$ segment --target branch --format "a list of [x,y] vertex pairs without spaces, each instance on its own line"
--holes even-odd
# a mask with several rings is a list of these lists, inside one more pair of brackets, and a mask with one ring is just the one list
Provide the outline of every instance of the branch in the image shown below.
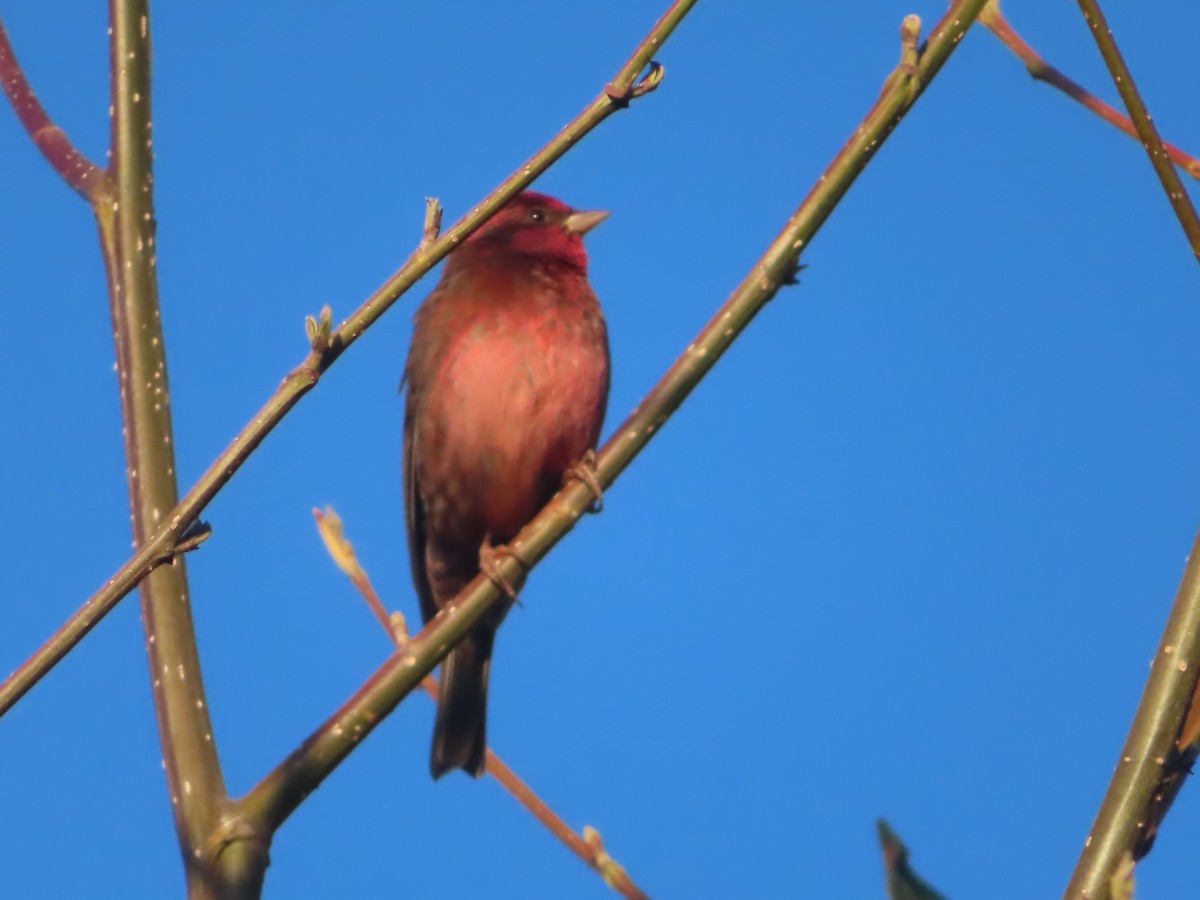
[[[151,127],[151,51],[147,0],[113,0],[110,6],[111,127],[113,203],[95,205],[108,278],[124,429],[127,471],[135,546],[143,547],[159,525],[159,512],[173,507],[178,500],[166,360],[157,285]],[[189,885],[189,897],[240,896],[220,873],[203,870],[199,850],[219,820],[227,796],[208,713],[190,608],[186,568],[181,558],[152,572],[141,584],[142,617],[167,784]],[[254,881],[260,886],[265,858]],[[182,532],[175,543],[187,540]]]
[[1171,161],[1117,46],[1111,31],[1096,0],[1077,0],[1138,134],[1196,257],[1200,262],[1200,219]]
[[43,156],[64,182],[93,204],[108,186],[107,174],[76,149],[63,130],[54,123],[38,100],[15,55],[2,21],[0,21],[0,83],[20,123]]
[[[1114,775],[1065,894],[1068,898],[1110,899],[1123,883],[1122,867],[1149,852],[1162,821],[1198,755],[1194,722],[1186,721],[1197,689],[1200,657],[1200,543],[1197,536],[1150,675]],[[1200,260],[1200,221],[1158,134],[1096,0],[1077,0],[1132,120],[1196,256]]]
[[[675,411],[760,310],[784,287],[795,282],[800,250],[807,245],[881,145],[932,80],[981,11],[986,0],[960,0],[937,25],[916,66],[915,74],[904,60],[887,80],[879,100],[739,287],[597,455],[596,479],[606,490]],[[244,797],[232,803],[232,809],[260,828],[277,828],[359,743],[416,687],[503,595],[495,583],[480,574],[399,653],[387,660],[338,711]],[[591,487],[573,480],[508,544],[530,567],[538,562],[571,530],[596,499]],[[514,584],[524,577],[526,567],[507,555],[496,563],[501,574]],[[909,33],[915,25],[911,16],[905,23]]]
[[1109,897],[1109,885],[1124,855],[1132,851],[1136,857],[1146,853],[1165,809],[1163,784],[1171,784],[1173,798],[1197,754],[1194,744],[1176,749],[1200,670],[1200,534],[1194,544],[1146,686],[1114,774],[1065,894],[1067,898],[1098,900]]
[[[1132,121],[1092,94],[1046,61],[1018,35],[1001,13],[998,0],[991,0],[978,20],[1023,62],[1033,79],[1042,81],[1056,88],[1128,135],[1137,139],[1138,134]],[[1194,178],[1200,179],[1200,161],[1170,143],[1163,142],[1164,148],[1172,160]]]
[[[598,834],[590,828],[582,838],[538,796],[491,748],[486,751],[486,771],[556,837],[593,869],[616,891],[630,900],[646,900],[646,896],[633,882],[624,869],[608,855]],[[313,509],[320,535],[330,556],[359,592],[397,650],[402,652],[409,638],[403,615],[398,612],[389,615],[350,542],[345,538],[342,520],[328,505],[324,510]],[[428,674],[420,683],[427,695],[437,701],[439,684]]]
[[[150,539],[36,652],[0,686],[0,717],[5,713],[56,664],[151,570],[248,458],[298,401],[314,387],[324,373],[387,309],[455,247],[622,105],[603,92],[552,140],[439,239],[420,250],[330,336],[328,345],[311,351],[305,360],[288,374],[274,394],[210,466],[179,504],[162,517],[162,524]],[[683,16],[698,0],[676,0],[623,68],[659,49]],[[655,65],[643,80],[619,79],[635,97],[646,93],[661,80],[661,67]]]

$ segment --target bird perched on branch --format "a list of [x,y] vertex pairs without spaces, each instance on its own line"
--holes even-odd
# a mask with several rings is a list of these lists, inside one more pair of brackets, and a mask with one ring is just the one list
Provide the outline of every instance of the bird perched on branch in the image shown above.
[[[404,378],[407,385],[403,459],[404,486],[411,568],[426,623],[479,573],[559,489],[567,472],[582,472],[579,461],[595,447],[603,419],[609,385],[609,357],[606,328],[600,305],[587,279],[587,257],[581,237],[607,217],[607,212],[579,212],[546,195],[520,193],[449,256],[439,284],[418,309]],[[487,686],[495,633],[512,603],[510,599],[493,608],[443,662],[431,756],[433,777],[460,767],[476,778],[485,771]]]

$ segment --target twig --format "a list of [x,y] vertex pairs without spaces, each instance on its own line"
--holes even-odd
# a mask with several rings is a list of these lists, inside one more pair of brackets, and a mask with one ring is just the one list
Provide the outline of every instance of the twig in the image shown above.
[[[579,836],[543,801],[536,795],[494,751],[488,748],[486,752],[486,771],[552,833],[588,865],[600,874],[613,889],[631,900],[645,900],[646,895],[637,888],[623,868],[604,852],[602,843],[596,846]],[[331,507],[313,511],[321,538],[334,562],[358,590],[392,642],[401,652],[408,640],[408,633],[401,613],[389,615],[351,544],[345,537],[342,520]],[[436,702],[439,686],[431,674],[421,681],[421,686]]]
[[419,249],[426,250],[437,240],[440,235],[443,219],[444,210],[437,198],[429,197],[426,201],[426,212],[422,239],[419,245]]
[[422,237],[413,255],[417,257],[427,252],[440,236],[443,219],[443,208],[437,198],[429,197],[426,202],[425,218]]
[[[993,0],[985,8],[979,19],[999,40],[1024,62],[1029,73],[1034,79],[1042,81],[1056,88],[1128,135],[1136,139],[1139,135],[1131,120],[1092,94],[1079,84],[1048,63],[1019,35],[1002,15],[998,0]],[[1200,161],[1177,147],[1164,141],[1162,145],[1172,160],[1194,178],[1200,179]]]
[[313,509],[313,515],[318,527],[318,531],[329,554],[338,567],[358,590],[390,638],[398,645],[408,636],[400,633],[379,597],[367,573],[360,563],[351,543],[345,538],[342,520],[332,508],[327,506],[324,510]]
[[[210,466],[182,500],[164,518],[157,532],[39,649],[0,686],[0,717],[5,713],[60,660],[153,568],[167,547],[171,547],[297,402],[314,387],[328,367],[372,325],[387,309],[455,247],[589,133],[621,107],[602,93],[552,140],[424,252],[416,254],[331,335],[327,349],[310,352],[306,359],[286,376],[275,393]],[[642,43],[621,72],[661,47],[682,17],[698,0],[677,0]],[[634,87],[642,82],[636,81],[638,69],[627,79]]]
[[22,126],[47,161],[65,183],[90,202],[95,203],[99,195],[109,187],[107,174],[76,149],[63,130],[53,122],[35,95],[16,57],[2,21],[0,21],[0,83]]
[[[879,100],[769,248],[726,303],[598,454],[596,478],[607,489],[647,444],[753,318],[795,274],[800,250],[806,246],[883,142],[930,83],[981,10],[985,0],[961,0],[941,19],[920,57],[915,76],[899,67],[888,79]],[[477,577],[397,654],[384,663],[346,703],[233,807],[242,816],[276,826],[287,818],[336,766],[418,685],[503,594],[488,576]],[[595,499],[590,487],[572,479],[510,544],[530,566],[538,562],[573,528]],[[507,555],[498,562],[498,569],[512,582],[524,575],[524,565]]]
[[[1109,886],[1125,852],[1146,852],[1154,832],[1166,810],[1161,801],[1162,785],[1174,778],[1181,782],[1187,771],[1187,760],[1174,750],[1200,673],[1200,534],[1194,544],[1146,686],[1114,774],[1065,894],[1072,900],[1100,900],[1109,896]],[[1195,747],[1185,748],[1194,757]]]
[[[614,891],[631,900],[646,900],[647,895],[634,883],[626,871],[605,850],[598,832],[589,827],[585,827],[584,838],[580,837],[560,818],[489,748],[487,752],[487,770],[509,793],[588,865],[595,870]],[[433,686],[432,694],[436,699],[436,682],[430,675],[422,682],[427,691]]]
[[1200,262],[1200,219],[1165,149],[1162,141],[1125,63],[1097,0],[1077,0],[1099,49],[1132,120],[1138,134],[1196,257]]

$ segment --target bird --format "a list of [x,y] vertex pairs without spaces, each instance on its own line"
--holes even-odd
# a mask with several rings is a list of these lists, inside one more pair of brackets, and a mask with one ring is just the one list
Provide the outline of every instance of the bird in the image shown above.
[[[408,543],[413,579],[424,622],[430,622],[481,570],[495,572],[488,563],[512,540],[573,474],[600,491],[591,467],[606,409],[610,380],[610,355],[605,317],[589,281],[584,235],[610,216],[606,211],[579,211],[548,195],[527,191],[518,194],[448,256],[440,281],[417,310],[402,386],[406,386],[402,466]],[[489,672],[496,632],[516,598],[510,587],[502,584],[509,596],[492,608],[448,655],[442,665],[430,763],[434,779],[458,768],[477,778],[486,770],[486,721]]]

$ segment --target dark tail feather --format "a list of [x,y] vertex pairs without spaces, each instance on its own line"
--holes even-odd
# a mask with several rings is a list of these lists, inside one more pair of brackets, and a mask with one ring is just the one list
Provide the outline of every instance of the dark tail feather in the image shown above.
[[443,663],[431,756],[431,771],[435,780],[452,769],[461,768],[473,777],[480,777],[486,769],[486,720],[488,679],[495,631],[489,628],[476,630],[454,649]]

